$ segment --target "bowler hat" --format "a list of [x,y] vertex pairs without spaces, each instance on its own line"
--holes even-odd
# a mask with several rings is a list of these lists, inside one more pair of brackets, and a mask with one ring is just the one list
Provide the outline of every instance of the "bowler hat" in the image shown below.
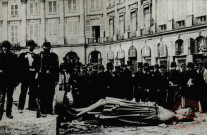
[[176,62],[171,62],[171,66],[169,67],[176,67]]
[[12,45],[11,44],[9,41],[3,41],[2,43],[2,47],[11,48]]
[[26,46],[31,46],[36,47],[38,45],[33,41],[35,40],[29,40],[28,42],[27,40]]
[[45,47],[51,47],[51,43],[49,42],[44,42],[43,45]]

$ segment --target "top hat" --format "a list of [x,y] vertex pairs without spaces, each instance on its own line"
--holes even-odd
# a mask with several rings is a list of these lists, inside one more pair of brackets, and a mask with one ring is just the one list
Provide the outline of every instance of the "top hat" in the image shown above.
[[87,69],[85,65],[81,65],[81,69]]
[[138,68],[142,68],[143,66],[143,62],[138,62]]
[[155,64],[154,68],[155,66],[155,68],[159,68],[159,64]]
[[43,45],[44,47],[48,47],[51,48],[51,43],[49,42],[44,42]]
[[31,46],[36,47],[38,45],[33,41],[35,40],[29,40],[28,42],[27,40],[26,46]]
[[113,64],[111,63],[107,63],[107,69],[113,68]]
[[94,65],[93,68],[94,69],[98,69],[98,65]]
[[145,66],[149,67],[149,64],[148,63],[144,63],[144,67],[147,67]]
[[154,70],[154,66],[150,66],[149,68],[150,70]]
[[105,70],[104,66],[102,65],[100,65],[99,68],[99,70]]
[[130,66],[132,66],[132,61],[127,61],[127,65]]
[[11,48],[12,45],[11,44],[9,41],[3,41],[2,43],[2,47],[9,48]]
[[176,62],[171,62],[171,66],[169,67],[176,67]]
[[160,69],[163,68],[165,69],[166,68],[165,65],[160,65]]
[[127,65],[123,63],[122,62],[121,67],[127,67]]
[[186,67],[186,64],[184,63],[180,65],[182,66],[180,67]]

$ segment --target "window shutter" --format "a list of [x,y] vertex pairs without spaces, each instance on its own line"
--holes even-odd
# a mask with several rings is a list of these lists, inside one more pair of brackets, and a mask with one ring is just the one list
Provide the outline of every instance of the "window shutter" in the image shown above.
[[90,20],[88,20],[90,19],[86,20],[86,29],[85,27],[86,31],[86,38],[91,38],[91,31]]

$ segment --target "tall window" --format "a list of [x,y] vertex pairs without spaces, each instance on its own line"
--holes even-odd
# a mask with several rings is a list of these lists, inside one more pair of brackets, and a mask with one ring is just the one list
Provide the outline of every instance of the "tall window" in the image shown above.
[[78,43],[77,34],[78,36],[78,31],[79,29],[78,28],[79,22],[77,18],[68,18],[67,22],[67,26],[68,30],[67,31],[67,39],[68,43],[73,44],[77,44]]
[[11,16],[17,16],[18,14],[18,5],[16,4],[12,4],[11,7]]
[[150,26],[150,7],[149,6],[145,8],[144,9],[144,22],[145,28],[149,28]]
[[136,18],[137,20],[136,15],[136,11],[132,11],[134,12],[131,12],[131,29],[132,31],[136,31]]
[[69,29],[68,30],[69,34],[77,34],[78,32],[78,20],[70,20],[68,23],[68,27]]
[[110,37],[113,37],[114,33],[114,19],[110,19],[109,22],[110,35]]
[[17,43],[18,42],[19,30],[18,32],[19,29],[17,24],[11,24],[11,43]]
[[176,51],[176,55],[182,55],[184,53],[184,49],[183,40],[180,39],[175,42],[175,46],[176,48],[175,47]]
[[71,11],[76,11],[77,9],[77,1],[75,0],[68,0],[68,10]]
[[29,38],[32,39],[36,42],[38,41],[38,34],[39,36],[38,31],[38,23],[30,23],[29,28]]
[[39,13],[39,9],[38,2],[31,2],[30,4],[29,2],[30,11],[30,15],[38,15]]
[[57,1],[49,1],[49,13],[57,13]]
[[91,8],[92,10],[96,9],[97,10],[101,10],[99,9],[103,6],[101,6],[102,2],[101,4],[102,0],[91,0]]
[[120,34],[124,34],[124,15],[123,15],[119,17],[119,26]]
[[58,35],[58,21],[53,21],[49,22],[48,28],[49,30],[49,39],[51,43],[56,44],[57,43]]

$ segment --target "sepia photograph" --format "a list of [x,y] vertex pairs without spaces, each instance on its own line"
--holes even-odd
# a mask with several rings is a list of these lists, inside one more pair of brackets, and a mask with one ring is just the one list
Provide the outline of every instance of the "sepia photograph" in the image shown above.
[[0,135],[74,135],[78,134],[89,135],[207,135],[207,125],[207,0],[0,0]]

